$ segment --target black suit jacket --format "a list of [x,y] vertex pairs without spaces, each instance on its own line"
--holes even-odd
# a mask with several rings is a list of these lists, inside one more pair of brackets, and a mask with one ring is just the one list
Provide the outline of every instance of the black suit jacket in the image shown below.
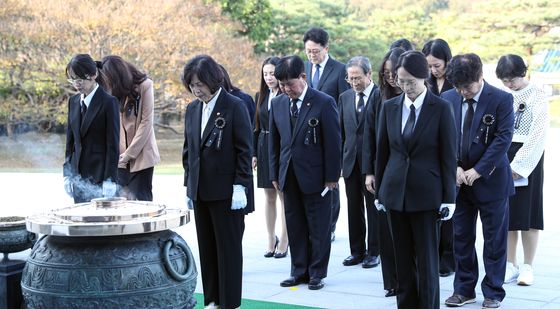
[[68,123],[66,135],[66,142],[65,161],[63,167],[63,175],[73,177],[78,176],[95,184],[99,184],[106,180],[117,181],[117,167],[119,156],[119,107],[116,98],[108,94],[99,86],[94,94],[86,113],[85,119],[81,122],[81,98],[80,93],[69,98],[68,111]]
[[[185,115],[185,139],[183,150],[184,184],[187,188],[187,195],[193,200],[211,201],[226,200],[232,198],[234,184],[242,185],[246,188],[247,200],[246,213],[254,211],[253,188],[253,181],[251,164],[252,146],[252,132],[251,123],[247,109],[241,100],[222,89],[201,138],[201,121],[203,102],[199,100],[192,101],[187,107]],[[220,124],[223,125],[220,142]]]
[[361,168],[362,166],[362,150],[365,122],[367,110],[379,99],[379,93],[378,88],[375,84],[369,96],[365,107],[359,117],[357,117],[356,110],[356,92],[352,89],[347,90],[340,95],[339,102],[339,110],[341,121],[341,134],[343,146],[342,173],[345,178],[349,177],[355,164],[358,163]]
[[[323,92],[329,95],[336,101],[342,93],[350,88],[350,86],[345,80],[346,73],[346,69],[344,64],[330,57],[326,63],[319,81],[319,85],[315,89]],[[305,63],[305,70],[307,78],[307,83],[311,88],[312,82],[312,68],[313,64],[307,60]]]
[[367,175],[373,175],[375,170],[376,141],[377,133],[377,129],[379,122],[379,115],[381,114],[382,100],[380,90],[377,86],[376,88],[371,96],[371,102],[366,105],[366,112],[364,116],[364,123],[362,159],[362,174]]
[[[323,191],[325,182],[337,182],[340,174],[341,150],[340,123],[335,101],[329,96],[321,92],[308,87],[300,109],[300,114],[292,131],[290,119],[290,98],[284,94],[273,98],[270,113],[269,155],[270,171],[270,179],[279,182],[280,189],[284,191],[288,167],[291,163],[301,191],[307,194],[317,193]],[[318,121],[315,127],[315,134],[313,134],[313,128],[310,126],[310,122]]]
[[[478,200],[482,202],[488,202],[502,199],[514,194],[514,189],[510,166],[507,154],[512,139],[514,118],[512,95],[485,82],[477,105],[470,130],[471,141],[468,153],[468,162],[459,162],[460,166],[466,171],[472,167],[482,176],[473,183],[473,191]],[[448,100],[452,105],[455,117],[456,129],[458,140],[456,157],[458,162],[460,158],[459,152],[461,140],[462,107],[463,97],[452,89],[442,94],[442,98]],[[489,126],[483,124],[484,118],[494,119]],[[486,140],[486,129],[488,129],[488,137]]]
[[456,152],[457,138],[452,110],[450,104],[432,93],[428,90],[418,117],[408,148],[402,137],[402,113],[404,94],[384,102],[380,117],[375,174],[379,202],[389,209],[408,212],[437,210],[442,203],[455,203]]

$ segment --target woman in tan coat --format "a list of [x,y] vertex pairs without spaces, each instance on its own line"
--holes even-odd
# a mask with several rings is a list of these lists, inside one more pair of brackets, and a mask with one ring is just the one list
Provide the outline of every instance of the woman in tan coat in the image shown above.
[[146,74],[139,71],[135,66],[118,56],[111,55],[102,58],[104,81],[104,88],[110,93],[117,98],[120,104],[120,152],[118,166],[118,173],[119,183],[123,189],[120,194],[130,199],[153,201],[152,188],[152,181],[154,166],[161,161],[157,147],[153,125],[154,105],[153,84]]

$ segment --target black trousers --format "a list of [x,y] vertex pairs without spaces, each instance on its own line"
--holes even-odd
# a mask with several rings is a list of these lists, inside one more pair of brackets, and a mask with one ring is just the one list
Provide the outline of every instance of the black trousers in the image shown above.
[[245,227],[244,220],[244,210],[231,210],[231,199],[216,201],[196,201],[194,210],[200,259],[200,267],[201,271],[205,306],[212,302],[223,308],[236,308],[241,305],[243,257],[242,253],[242,239]]
[[378,231],[380,247],[380,252],[382,273],[384,288],[386,290],[393,289],[397,289],[397,277],[396,268],[395,251],[389,216],[388,213],[382,211],[378,213]]
[[143,201],[153,201],[152,186],[154,167],[150,167],[136,172],[129,172],[125,169],[119,168],[118,171],[119,184],[127,189],[131,199]]
[[453,226],[453,218],[446,221],[440,221],[440,230],[439,251],[439,255],[440,259],[439,264],[439,271],[442,273],[455,272],[455,258],[453,250],[453,235],[454,231]]
[[[378,215],[377,210],[374,205],[374,195],[365,189],[365,175],[361,174],[357,161],[349,177],[344,178],[346,189],[346,193],[348,204],[348,222],[350,249],[351,254],[355,256],[361,256],[367,254],[374,256],[379,255]],[[364,213],[364,206],[367,213],[367,227],[366,224],[366,217]],[[366,226],[367,228],[367,236],[366,233]],[[367,249],[366,246],[366,239],[367,241]]]
[[338,187],[337,187],[331,190],[332,197],[331,200],[331,214],[332,212],[331,221],[331,230],[330,228],[331,233],[334,233],[336,229],[336,226],[338,219],[340,211],[340,191]]
[[331,206],[332,191],[329,191],[323,198],[319,192],[311,194],[305,194],[301,191],[293,170],[291,163],[288,168],[286,181],[284,191],[284,204],[288,237],[290,245],[291,269],[291,276],[306,278],[315,278],[320,279],[326,277],[331,247],[330,236]]
[[398,308],[436,309],[440,307],[440,294],[438,266],[438,239],[439,227],[437,220],[439,215],[437,210],[414,212],[402,212],[390,210],[391,226],[395,244],[395,253],[398,284],[397,295],[397,302]]

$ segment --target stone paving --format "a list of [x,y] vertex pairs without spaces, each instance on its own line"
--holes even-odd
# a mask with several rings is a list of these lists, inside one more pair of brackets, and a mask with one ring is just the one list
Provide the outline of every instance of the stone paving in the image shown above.
[[[264,197],[262,190],[256,192],[256,211],[246,217],[246,227],[243,244],[244,254],[243,298],[326,308],[396,308],[395,297],[385,299],[380,268],[364,269],[359,266],[344,267],[341,263],[349,253],[346,204],[343,181],[341,179],[341,211],[335,240],[332,247],[328,276],[325,280],[325,287],[318,291],[310,291],[305,284],[294,288],[281,288],[278,283],[289,276],[290,264],[289,256],[283,259],[266,258],[262,257],[266,244],[266,232],[263,207]],[[537,255],[534,265],[535,275],[535,283],[531,286],[504,285],[507,293],[501,308],[560,308],[560,206],[556,205],[555,189],[560,182],[555,179],[560,173],[560,165],[552,159],[560,157],[560,146],[555,142],[560,136],[560,130],[553,129],[549,134],[545,165],[545,229],[541,234]],[[64,193],[62,174],[44,173],[0,173],[0,195],[2,199],[0,207],[0,215],[24,215],[69,205],[73,201]],[[179,175],[154,175],[154,197],[156,201],[175,206],[182,206],[184,196],[183,177]],[[188,242],[198,263],[198,253],[195,224],[192,222],[176,230]],[[445,308],[444,301],[452,293],[453,276],[440,279],[441,306]],[[481,274],[484,274],[481,258],[482,250],[482,235],[479,227],[477,246]],[[478,285],[476,303],[463,306],[465,308],[481,308],[483,297]],[[197,292],[202,292],[200,277],[197,287]],[[522,250],[518,247],[518,259],[522,260]]]

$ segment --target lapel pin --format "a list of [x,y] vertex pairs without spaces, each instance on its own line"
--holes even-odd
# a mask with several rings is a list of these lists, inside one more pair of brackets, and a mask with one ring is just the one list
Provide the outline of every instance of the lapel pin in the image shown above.
[[308,101],[306,105],[309,106],[312,104],[309,102]]
[[217,112],[216,115],[219,116],[220,116],[220,112]]

